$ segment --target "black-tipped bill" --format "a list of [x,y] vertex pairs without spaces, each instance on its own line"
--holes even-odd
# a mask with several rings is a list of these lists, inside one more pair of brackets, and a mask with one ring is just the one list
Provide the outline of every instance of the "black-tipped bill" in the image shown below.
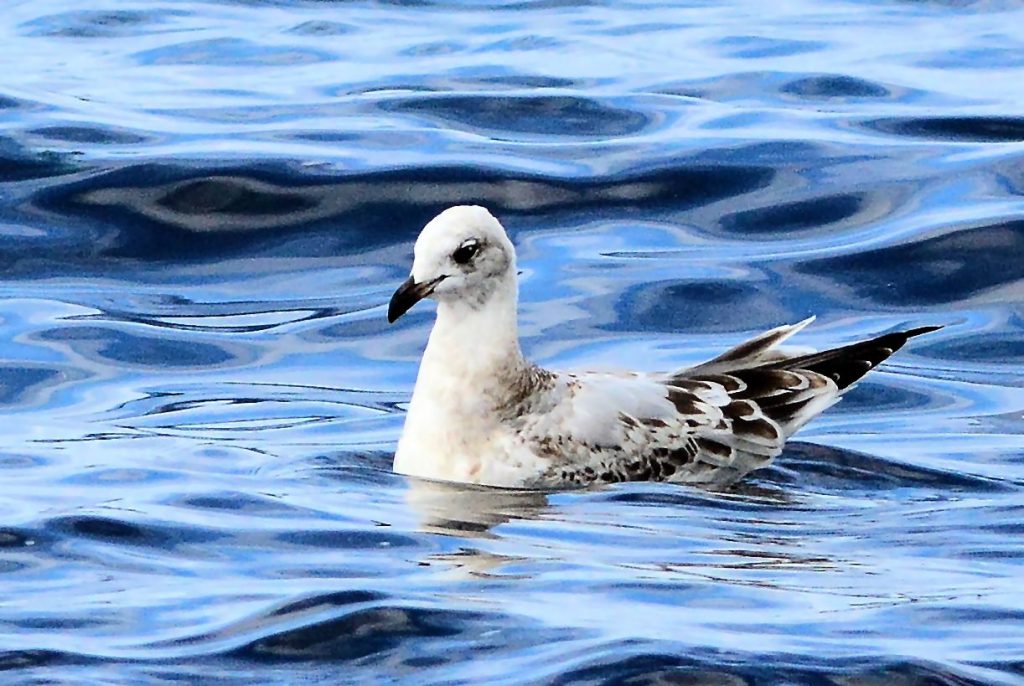
[[428,282],[417,283],[411,275],[395,292],[390,301],[388,311],[388,323],[393,323],[410,309],[418,302],[432,293],[436,287],[446,276],[442,276]]

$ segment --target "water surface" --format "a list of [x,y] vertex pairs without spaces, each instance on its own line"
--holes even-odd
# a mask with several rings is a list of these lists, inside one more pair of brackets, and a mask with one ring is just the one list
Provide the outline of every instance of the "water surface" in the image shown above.
[[[100,1],[80,10],[58,0],[7,3],[0,24],[0,324],[0,663],[5,683],[113,683],[926,684],[1024,683],[1024,386],[1024,37],[1024,10],[1004,2],[463,3]],[[698,361],[762,329],[819,315],[798,342],[822,348],[900,326],[945,324],[943,331],[915,341],[800,435],[775,465],[724,494],[661,484],[627,484],[583,492],[529,494],[431,485],[391,474],[389,465],[432,316],[426,305],[388,327],[385,302],[406,274],[418,228],[444,206],[484,203],[505,222],[521,254],[523,349],[544,365],[667,369]]]

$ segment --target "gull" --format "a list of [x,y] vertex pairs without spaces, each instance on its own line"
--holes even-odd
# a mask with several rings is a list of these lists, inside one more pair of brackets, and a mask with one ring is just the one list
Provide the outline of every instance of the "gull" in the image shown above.
[[394,460],[394,472],[426,479],[513,488],[558,488],[634,480],[668,481],[724,488],[754,470],[769,465],[781,453],[786,440],[812,418],[830,407],[859,379],[903,346],[909,338],[941,328],[928,326],[892,333],[818,353],[792,354],[778,345],[808,325],[813,318],[767,331],[700,365],[664,374],[550,371],[527,361],[521,350],[517,329],[518,276],[515,250],[500,222],[483,206],[452,206],[425,225],[415,244],[411,276],[393,293],[387,317],[392,324],[424,297],[437,301],[436,319],[424,352]]

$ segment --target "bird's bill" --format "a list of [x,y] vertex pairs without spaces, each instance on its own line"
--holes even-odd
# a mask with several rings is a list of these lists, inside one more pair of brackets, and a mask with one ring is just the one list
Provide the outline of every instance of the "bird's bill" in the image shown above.
[[400,285],[391,298],[388,310],[388,323],[393,323],[422,299],[429,296],[444,277],[440,277],[431,281],[417,283],[411,275],[407,280]]

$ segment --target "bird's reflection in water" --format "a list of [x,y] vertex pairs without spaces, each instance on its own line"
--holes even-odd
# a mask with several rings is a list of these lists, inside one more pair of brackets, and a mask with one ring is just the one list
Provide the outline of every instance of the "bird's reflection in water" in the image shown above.
[[506,489],[432,481],[409,478],[406,499],[411,508],[420,517],[420,528],[424,532],[455,536],[462,538],[494,538],[493,528],[508,521],[537,519],[548,507],[548,495],[545,491]]
[[[423,562],[428,565],[442,564],[458,575],[515,577],[506,569],[525,558],[485,549],[485,540],[497,540],[502,537],[493,531],[498,526],[512,521],[540,519],[549,508],[547,493],[542,491],[516,490],[424,480],[409,478],[406,499],[411,511],[418,517],[418,528],[423,532],[462,539],[467,545],[459,545],[458,550],[431,554]],[[472,540],[479,540],[481,545],[468,545]]]

